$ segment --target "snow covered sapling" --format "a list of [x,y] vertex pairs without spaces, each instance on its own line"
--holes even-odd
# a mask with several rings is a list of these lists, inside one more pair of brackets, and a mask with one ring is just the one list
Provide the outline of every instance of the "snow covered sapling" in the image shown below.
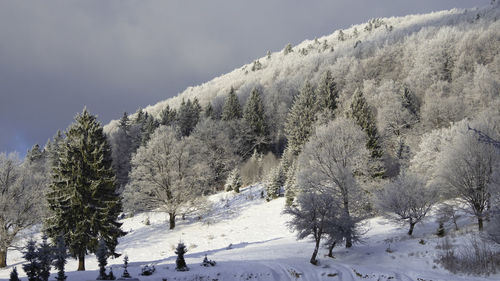
[[212,260],[210,260],[206,257],[208,256],[206,254],[201,265],[202,266],[206,267],[215,266],[216,264],[216,262]]
[[188,271],[189,269],[186,264],[184,257],[184,255],[187,251],[186,246],[185,247],[184,243],[180,242],[178,245],[176,250],[175,251],[176,255],[177,253],[176,266],[176,270],[179,271]]
[[239,193],[242,185],[241,177],[238,168],[235,168],[231,173],[227,179],[227,181],[225,185],[225,190],[228,191],[234,190],[237,193]]
[[67,277],[65,274],[65,266],[67,262],[68,255],[66,246],[64,240],[63,236],[59,236],[56,241],[56,246],[54,249],[54,260],[53,262],[54,268],[58,270],[58,272],[56,278],[57,281],[65,281]]
[[109,276],[106,273],[106,268],[108,255],[108,251],[106,243],[103,238],[99,240],[98,248],[96,254],[97,259],[98,261],[99,271],[99,275],[96,280],[109,280]]
[[121,277],[124,278],[131,278],[131,276],[128,271],[127,269],[128,267],[128,259],[129,261],[128,255],[125,255],[124,260],[124,266],[123,264],[124,269],[123,273]]
[[28,281],[40,281],[39,275],[41,270],[41,266],[38,257],[38,255],[36,247],[36,242],[32,239],[30,239],[27,243],[26,247],[26,252],[23,253],[23,257],[27,262],[22,266],[28,278]]
[[39,276],[40,280],[44,281],[48,281],[48,280],[50,276],[51,265],[53,260],[53,247],[48,244],[47,239],[48,239],[46,235],[43,235],[42,239],[42,243],[40,245],[38,249],[38,257],[40,265],[40,272]]
[[155,271],[155,269],[154,265],[144,265],[141,269],[141,275],[144,276],[148,276],[152,275]]
[[18,276],[17,269],[18,268],[14,267],[10,274],[10,278],[9,281],[20,281],[20,280]]

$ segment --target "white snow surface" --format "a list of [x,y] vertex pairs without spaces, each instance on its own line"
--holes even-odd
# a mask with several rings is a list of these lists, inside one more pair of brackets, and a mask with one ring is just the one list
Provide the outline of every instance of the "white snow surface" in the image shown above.
[[[500,280],[500,274],[486,277],[461,276],[452,274],[435,264],[434,260],[439,251],[434,248],[442,241],[435,234],[437,225],[432,218],[417,226],[413,237],[408,237],[407,230],[380,217],[373,218],[366,222],[367,231],[362,244],[357,244],[352,248],[337,247],[334,252],[335,258],[328,258],[326,249],[322,249],[318,256],[320,265],[316,266],[308,263],[314,247],[312,241],[297,241],[294,234],[287,227],[288,215],[282,214],[286,199],[281,198],[268,202],[261,198],[262,185],[255,185],[242,189],[242,193],[224,192],[211,196],[212,211],[201,218],[190,217],[183,221],[179,219],[174,230],[168,230],[168,216],[164,213],[143,213],[123,220],[123,229],[129,233],[119,240],[118,252],[128,255],[130,260],[129,271],[133,277],[137,277],[141,280],[219,280],[345,280],[403,280],[427,281],[448,280]],[[95,280],[98,274],[96,257],[90,254],[86,258],[86,272],[76,272],[77,261],[71,258],[66,266],[68,281]],[[27,279],[21,267],[23,260],[20,252],[13,250],[8,253],[8,268],[0,270],[0,280],[8,280],[12,267],[17,266],[19,273],[23,280]],[[184,242],[189,249],[185,257],[190,270],[186,272],[175,272],[175,258],[174,249],[179,241]],[[108,260],[118,278],[122,272],[122,257]],[[147,264],[155,264],[156,272],[150,276],[140,276],[141,267]],[[218,263],[213,267],[204,267],[200,265],[205,255]],[[461,229],[472,229],[473,221],[469,216],[460,222]],[[465,235],[453,235],[452,244],[464,243]],[[150,221],[150,225],[143,224],[147,217]],[[426,241],[424,245],[418,242],[422,239]],[[55,280],[55,270],[50,279]]]

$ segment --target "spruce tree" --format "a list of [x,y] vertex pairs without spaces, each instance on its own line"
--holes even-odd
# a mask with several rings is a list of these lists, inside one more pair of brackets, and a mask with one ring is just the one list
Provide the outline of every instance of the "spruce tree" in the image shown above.
[[44,157],[44,153],[38,144],[34,144],[32,148],[28,150],[26,156],[26,160],[29,162],[27,163],[32,163],[37,162],[43,159]]
[[133,142],[131,134],[131,126],[130,121],[126,112],[125,111],[122,117],[119,122],[118,129],[113,139],[113,149],[112,154],[113,162],[112,160],[113,167],[116,173],[116,178],[121,190],[123,190],[129,179],[128,175],[131,169],[130,162],[133,146]]
[[151,136],[155,130],[159,125],[159,121],[158,123],[151,114],[146,114],[146,116],[145,120],[143,124],[141,145],[143,145],[143,146],[149,141]]
[[20,281],[19,277],[18,276],[17,268],[15,267],[14,267],[10,274],[10,276],[9,281]]
[[295,101],[288,115],[285,127],[286,136],[288,141],[288,148],[293,155],[298,155],[302,149],[303,146],[307,141],[312,132],[314,127],[313,125],[316,120],[317,106],[315,92],[309,82],[306,82]]
[[189,98],[186,103],[183,99],[177,115],[177,122],[180,132],[182,136],[189,136],[196,126],[200,119],[201,107],[199,104],[198,99],[195,98],[192,102]]
[[188,271],[189,269],[186,264],[184,257],[184,255],[187,251],[186,246],[183,244],[185,243],[180,242],[177,247],[175,251],[175,254],[177,254],[176,265],[176,270],[179,271]]
[[25,252],[23,252],[23,258],[25,259],[27,263],[23,264],[23,269],[28,277],[28,281],[38,281],[42,280],[39,277],[41,269],[41,264],[40,266],[39,258],[36,247],[36,242],[32,239],[30,239],[27,243]]
[[160,115],[160,125],[171,126],[175,123],[177,118],[177,114],[176,110],[167,105],[161,112]]
[[319,110],[327,110],[332,116],[337,107],[337,100],[339,95],[337,85],[333,78],[330,70],[327,70],[321,79],[317,89],[317,99]]
[[235,93],[235,91],[233,87],[231,87],[230,91],[226,99],[223,107],[222,118],[223,121],[228,121],[240,119],[242,116],[242,110],[238,98]]
[[117,239],[125,233],[120,229],[121,223],[117,222],[117,218],[122,208],[120,198],[116,192],[117,188],[114,172],[111,167],[111,151],[101,125],[85,108],[82,113],[77,115],[73,124],[66,130],[66,139],[61,150],[59,165],[52,168],[52,179],[47,196],[49,209],[52,213],[45,222],[48,235],[54,239],[62,235],[72,256],[79,259],[78,270],[85,270],[85,255],[89,252],[97,251],[98,237],[102,237],[106,242],[111,253],[115,254],[115,248],[117,244]]
[[131,275],[129,273],[127,267],[128,269],[128,261],[129,259],[127,255],[125,255],[124,260],[124,266],[123,264],[124,269],[123,273],[121,277],[124,278],[131,278]]
[[56,278],[57,281],[65,281],[67,277],[65,274],[65,266],[67,262],[68,255],[67,253],[67,249],[64,242],[64,238],[60,235],[56,240],[56,245],[54,249],[54,260],[53,262],[54,268],[58,270],[58,272]]
[[383,153],[382,149],[379,142],[379,137],[377,129],[372,111],[367,102],[361,90],[357,89],[354,94],[348,115],[363,129],[366,134],[368,138],[366,146],[370,151],[373,162],[373,167],[370,167],[372,176],[375,177],[380,177],[384,175],[384,169],[380,163]]
[[53,250],[52,245],[51,247],[47,241],[48,237],[44,234],[42,238],[42,242],[39,246],[38,251],[38,257],[40,265],[40,275],[39,273],[40,280],[44,281],[48,281],[48,280],[50,276],[51,265],[53,260]]
[[209,118],[213,119],[214,120],[217,118],[214,118],[214,110],[212,105],[210,101],[206,106],[204,110],[204,117],[208,119]]
[[265,152],[266,145],[269,141],[269,131],[265,113],[263,101],[262,101],[260,92],[254,88],[251,93],[251,95],[247,101],[244,110],[243,117],[247,125],[249,130],[248,134],[252,142],[252,147],[254,147],[257,151],[261,153]]
[[98,261],[99,270],[99,274],[97,278],[97,280],[106,280],[108,279],[108,275],[106,273],[106,269],[108,254],[108,250],[106,244],[106,243],[103,239],[99,239],[98,247],[96,253],[96,257]]

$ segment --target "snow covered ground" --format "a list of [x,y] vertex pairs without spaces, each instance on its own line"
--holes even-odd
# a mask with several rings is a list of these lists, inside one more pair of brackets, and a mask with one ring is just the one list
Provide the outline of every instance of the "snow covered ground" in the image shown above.
[[[252,186],[242,190],[240,194],[225,192],[212,196],[213,211],[202,219],[190,218],[184,221],[179,220],[174,231],[168,230],[167,214],[161,213],[145,213],[123,220],[123,229],[129,233],[119,241],[118,252],[129,255],[130,261],[129,272],[142,280],[230,280],[371,280],[413,280],[417,281],[458,280],[500,280],[500,275],[485,277],[457,276],[449,273],[434,262],[437,252],[436,247],[443,239],[435,236],[437,225],[432,217],[423,224],[416,226],[414,237],[410,238],[406,235],[406,230],[379,217],[367,221],[368,230],[363,244],[357,244],[351,250],[340,247],[335,249],[335,259],[326,257],[324,248],[319,256],[320,266],[312,266],[309,261],[314,245],[309,241],[297,241],[286,225],[289,216],[281,214],[285,202],[283,197],[268,203],[260,197],[262,186]],[[87,272],[76,272],[77,260],[69,260],[67,268],[68,281],[93,280],[97,277],[97,262],[94,256],[87,256],[86,261]],[[179,241],[184,242],[188,248],[186,259],[190,272],[176,272],[174,249]],[[8,258],[9,267],[0,271],[0,280],[7,280],[12,267],[17,265],[20,275],[24,277],[24,273],[21,268],[22,259],[19,251],[10,251]],[[122,272],[122,258],[108,260],[115,275],[120,276]],[[141,266],[154,263],[156,271],[152,276],[139,276]],[[205,255],[217,262],[215,267],[205,267],[199,266]],[[464,230],[473,222],[470,218],[463,218],[460,223]],[[449,238],[451,242],[457,244],[465,241],[461,235]],[[144,225],[147,217],[150,221],[151,225]],[[425,244],[418,243],[423,239]]]

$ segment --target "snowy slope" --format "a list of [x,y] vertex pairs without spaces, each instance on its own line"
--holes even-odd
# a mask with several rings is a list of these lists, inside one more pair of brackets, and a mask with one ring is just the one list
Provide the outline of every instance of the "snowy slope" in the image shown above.
[[[214,195],[210,199],[213,203],[213,210],[201,219],[191,218],[179,222],[173,231],[168,230],[167,214],[161,213],[145,213],[123,220],[123,229],[130,232],[120,240],[118,251],[130,257],[129,273],[143,280],[220,280],[406,280],[499,280],[500,275],[485,277],[458,276],[450,274],[433,262],[437,253],[436,246],[442,241],[433,234],[438,226],[431,217],[426,223],[416,226],[414,237],[410,239],[406,236],[406,231],[380,217],[367,220],[368,231],[363,244],[356,245],[350,250],[340,247],[335,249],[335,259],[325,257],[325,250],[319,254],[320,266],[313,266],[308,262],[314,246],[310,241],[296,241],[295,236],[285,227],[289,216],[281,214],[284,206],[284,198],[268,202],[260,198],[261,186],[252,186],[242,190],[241,194],[225,192]],[[77,262],[71,259],[67,265],[68,281],[94,280],[97,275],[97,264],[94,256],[87,256],[86,262],[87,272],[76,272]],[[179,241],[185,242],[189,250],[186,256],[186,260],[191,270],[187,272],[176,272],[174,248]],[[7,280],[12,266],[17,266],[20,274],[25,276],[20,267],[22,260],[18,251],[10,251],[8,260],[9,268],[0,271],[0,280]],[[150,277],[139,276],[140,267],[146,264],[155,264],[156,272]],[[199,265],[205,255],[218,263],[215,267],[206,268]],[[109,261],[116,276],[121,274],[121,258]],[[473,221],[464,217],[460,223],[463,229]],[[451,241],[458,244],[465,240],[461,236],[457,236]],[[143,224],[148,216],[152,225]],[[425,240],[425,245],[418,243],[421,239]]]

